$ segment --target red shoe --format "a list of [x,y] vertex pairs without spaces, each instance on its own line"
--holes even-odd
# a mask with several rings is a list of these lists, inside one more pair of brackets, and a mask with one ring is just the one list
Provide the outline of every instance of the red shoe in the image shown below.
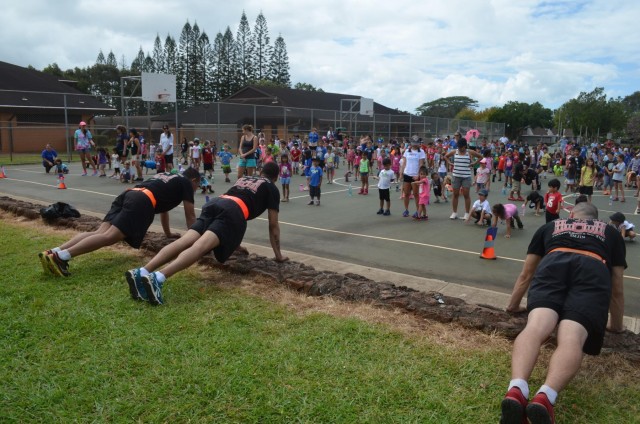
[[525,408],[528,412],[527,401],[519,388],[514,386],[507,393],[502,401],[501,406],[502,412],[500,420],[500,424],[528,424],[527,418],[525,414]]
[[526,414],[531,424],[555,424],[555,420],[553,406],[549,401],[545,393],[537,393],[526,408]]
[[507,200],[513,201],[517,201],[517,199],[511,196],[507,198],[509,199]]
[[525,199],[520,196],[517,198],[517,201],[524,201]]
[[364,190],[361,189],[358,193],[360,195],[364,194]]
[[366,195],[368,195],[368,189],[365,189],[363,194]]

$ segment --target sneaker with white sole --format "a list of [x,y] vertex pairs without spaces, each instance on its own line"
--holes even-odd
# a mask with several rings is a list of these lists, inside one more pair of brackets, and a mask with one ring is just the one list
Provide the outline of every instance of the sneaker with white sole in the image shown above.
[[149,302],[153,305],[163,305],[162,286],[163,284],[158,282],[156,277],[154,273],[150,273],[150,274],[141,278],[142,283],[145,287]]
[[142,282],[142,278],[139,267],[125,272],[125,277],[129,286],[130,293],[132,300],[149,301],[146,289]]
[[454,220],[458,218],[458,216],[456,212],[453,212],[450,217],[451,220]]
[[464,218],[463,216],[463,220],[467,220],[469,217],[469,213],[465,213]]
[[46,256],[54,252],[50,251],[52,250],[46,250],[46,251],[39,253],[38,256],[45,274],[52,273],[54,272],[50,269],[49,262],[48,263]]

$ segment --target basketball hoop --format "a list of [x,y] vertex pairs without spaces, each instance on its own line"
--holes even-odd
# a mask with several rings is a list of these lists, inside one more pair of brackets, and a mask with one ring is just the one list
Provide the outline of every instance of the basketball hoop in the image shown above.
[[168,103],[170,95],[169,93],[160,93],[156,96],[158,97],[158,102],[163,103]]

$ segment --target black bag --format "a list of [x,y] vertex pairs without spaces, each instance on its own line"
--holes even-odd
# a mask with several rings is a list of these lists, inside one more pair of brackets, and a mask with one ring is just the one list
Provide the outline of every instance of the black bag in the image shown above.
[[81,216],[78,210],[68,204],[62,202],[58,202],[53,204],[46,207],[40,209],[40,213],[43,219],[68,218],[78,218]]

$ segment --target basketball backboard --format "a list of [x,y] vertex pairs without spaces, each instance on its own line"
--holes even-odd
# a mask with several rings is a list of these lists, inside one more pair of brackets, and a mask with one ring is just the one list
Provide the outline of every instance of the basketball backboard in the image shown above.
[[374,103],[373,99],[361,97],[360,100],[360,114],[363,115],[373,116],[374,112]]
[[161,102],[165,103],[170,102],[176,102],[176,76],[171,74],[149,73],[142,72],[141,76],[142,88],[142,100],[152,102]]

